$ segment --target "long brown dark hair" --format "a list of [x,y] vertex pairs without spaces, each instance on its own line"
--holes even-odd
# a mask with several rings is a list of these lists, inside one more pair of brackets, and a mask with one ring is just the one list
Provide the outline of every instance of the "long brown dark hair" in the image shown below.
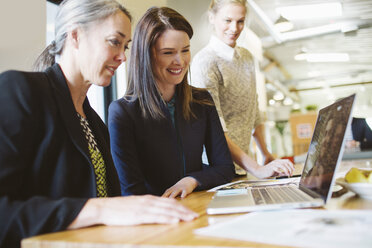
[[[128,82],[128,86],[124,97],[130,101],[134,101],[138,99],[142,112],[145,117],[150,116],[155,119],[159,119],[165,117],[160,105],[164,103],[156,83],[154,73],[152,67],[152,49],[158,39],[165,31],[170,29],[175,30],[184,31],[191,40],[193,34],[193,30],[189,22],[183,16],[173,9],[166,7],[151,7],[144,15],[137,24],[133,37],[129,65]],[[188,84],[187,73],[181,83],[176,86],[177,100],[181,101],[184,119],[189,120],[190,116],[194,116],[191,109],[190,104],[193,102],[201,104],[212,104],[207,99],[197,99],[193,98],[192,87]],[[194,91],[199,91],[202,89],[194,89]]]

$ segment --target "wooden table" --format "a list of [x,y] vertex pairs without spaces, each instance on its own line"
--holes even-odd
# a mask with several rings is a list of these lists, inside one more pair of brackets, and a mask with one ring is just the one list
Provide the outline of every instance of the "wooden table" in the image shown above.
[[[194,192],[185,199],[179,201],[200,214],[199,218],[191,222],[182,223],[171,225],[145,225],[126,227],[118,227],[98,226],[74,230],[65,231],[37,236],[26,239],[22,241],[22,248],[45,248],[49,247],[58,248],[75,248],[79,247],[88,248],[98,248],[102,247],[109,248],[134,247],[155,247],[166,246],[170,247],[174,246],[181,247],[258,247],[283,247],[272,245],[225,239],[211,238],[193,234],[193,230],[205,226],[234,217],[239,216],[238,214],[232,215],[221,215],[215,216],[206,214],[206,208],[214,193],[204,191],[202,192]],[[372,201],[363,200],[353,194],[349,192],[340,197],[331,199],[327,204],[326,209],[372,209]],[[352,167],[372,167],[372,160],[344,161],[340,169],[345,171]]]

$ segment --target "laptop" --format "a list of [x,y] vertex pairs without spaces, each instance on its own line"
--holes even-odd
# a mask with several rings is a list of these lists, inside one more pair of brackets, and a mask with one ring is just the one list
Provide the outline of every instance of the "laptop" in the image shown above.
[[332,195],[332,186],[334,182],[336,169],[342,158],[343,153],[345,132],[347,128],[351,123],[351,115],[353,106],[355,99],[355,93],[334,103],[320,110],[317,119],[312,138],[307,155],[299,184],[290,184],[266,186],[249,187],[245,189],[237,191],[237,194],[225,194],[217,191],[207,208],[207,214],[225,214],[267,210],[297,208],[317,207],[325,205],[327,201]]

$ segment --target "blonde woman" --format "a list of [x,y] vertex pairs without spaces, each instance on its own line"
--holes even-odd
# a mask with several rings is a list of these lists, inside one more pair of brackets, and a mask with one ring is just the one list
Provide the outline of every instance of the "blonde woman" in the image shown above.
[[[214,29],[214,33],[211,38],[207,46],[197,53],[194,58],[191,69],[191,76],[192,84],[196,86],[208,89],[212,96],[216,106],[234,162],[246,171],[259,178],[263,178],[272,176],[291,175],[294,169],[292,163],[287,160],[275,160],[266,147],[264,136],[264,127],[259,115],[253,59],[251,54],[244,48],[236,46],[236,42],[243,30],[247,11],[246,0],[212,0],[208,12],[210,22]],[[255,139],[265,158],[265,162],[266,166],[259,166],[253,159],[248,156],[249,152],[249,148],[252,132]],[[239,167],[235,169],[239,172]]]

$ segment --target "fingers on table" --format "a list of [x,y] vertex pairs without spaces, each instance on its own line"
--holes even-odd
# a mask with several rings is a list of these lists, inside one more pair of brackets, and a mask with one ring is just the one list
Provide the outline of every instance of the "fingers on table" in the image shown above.
[[155,217],[158,223],[168,223],[170,220],[170,223],[182,221],[190,221],[198,217],[198,214],[192,211],[176,201],[175,199],[169,198],[149,196],[145,196],[150,200],[144,205],[144,212]]

